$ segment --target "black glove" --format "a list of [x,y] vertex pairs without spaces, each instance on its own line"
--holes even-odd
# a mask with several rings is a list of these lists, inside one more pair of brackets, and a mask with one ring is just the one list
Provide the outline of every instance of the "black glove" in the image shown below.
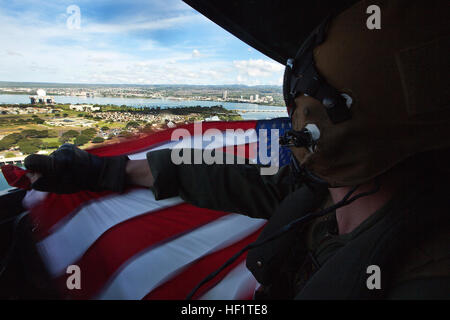
[[93,155],[70,144],[64,144],[49,156],[33,154],[25,158],[25,166],[28,170],[42,174],[42,176],[30,186],[36,190],[52,192],[61,194],[78,192],[83,190],[96,191],[100,191],[109,190],[117,192],[122,192],[125,187],[126,174],[125,170],[128,156],[100,157]]

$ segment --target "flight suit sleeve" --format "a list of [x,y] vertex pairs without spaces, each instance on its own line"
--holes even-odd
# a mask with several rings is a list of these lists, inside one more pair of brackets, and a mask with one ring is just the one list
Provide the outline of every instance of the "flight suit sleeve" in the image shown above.
[[[147,153],[147,158],[154,180],[152,189],[157,200],[178,196],[187,202],[200,207],[216,210],[239,213],[254,217],[268,219],[282,200],[292,189],[289,179],[289,166],[281,167],[276,175],[260,175],[260,166],[252,164],[205,164],[174,164],[171,158],[171,150],[166,149]],[[182,152],[190,152],[194,149],[183,149]]]

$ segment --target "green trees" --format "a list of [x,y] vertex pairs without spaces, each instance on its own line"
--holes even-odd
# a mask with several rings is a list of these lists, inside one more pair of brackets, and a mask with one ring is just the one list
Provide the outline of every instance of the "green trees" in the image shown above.
[[70,130],[62,134],[63,135],[59,138],[60,143],[64,143],[68,142],[72,139],[75,138],[73,143],[77,146],[79,146],[83,145],[87,143],[93,139],[97,133],[97,130],[94,128],[88,128],[79,132],[75,130]]
[[24,137],[35,137],[39,134],[37,130],[22,130],[21,135]]
[[42,119],[38,117],[37,118],[33,118],[34,122],[34,123],[39,124],[44,124],[45,121]]
[[129,121],[126,125],[125,129],[126,128],[127,129],[134,128],[138,128],[140,126],[138,122],[134,121]]
[[103,126],[101,129],[101,131],[107,131],[111,129],[107,126]]
[[151,123],[149,123],[145,125],[141,130],[141,132],[148,133],[150,133],[154,131],[154,128]]
[[50,149],[55,149],[59,148],[60,144],[59,142],[53,141],[51,142],[46,143],[44,142],[43,146],[45,147],[43,148]]
[[18,143],[18,141],[22,139],[22,135],[21,135],[17,133],[13,133],[4,137],[1,141],[0,139],[0,150],[6,150],[10,148]]
[[74,138],[78,136],[80,133],[78,131],[74,130],[70,130],[65,132],[61,135],[64,137],[70,138]]
[[96,135],[97,133],[97,129],[93,128],[89,128],[81,131],[81,135],[83,135],[89,138],[89,140],[93,139]]
[[47,130],[38,130],[31,129],[27,130],[23,130],[20,134],[24,137],[35,138],[45,138],[49,137],[49,131]]
[[92,141],[92,143],[103,143],[105,141],[104,138],[100,137],[95,137]]
[[43,145],[43,144],[42,140],[38,139],[31,139],[23,138],[18,142],[18,146],[20,151],[25,154],[31,154],[35,153],[40,150],[40,149]]
[[7,150],[17,145],[20,151],[25,154],[31,154],[36,152],[43,148],[44,144],[42,140],[37,137],[48,137],[48,130],[39,131],[37,130],[23,130],[21,134],[15,133],[5,136],[0,142],[0,150]]
[[74,138],[78,137],[80,134],[78,131],[74,130],[70,130],[65,132],[64,132],[59,139],[59,142],[62,144],[70,141]]
[[83,134],[80,134],[79,136],[75,138],[74,143],[77,146],[81,146],[87,143],[91,140],[91,138]]
[[70,142],[71,139],[67,137],[61,136],[58,140],[60,144],[64,144],[65,143]]

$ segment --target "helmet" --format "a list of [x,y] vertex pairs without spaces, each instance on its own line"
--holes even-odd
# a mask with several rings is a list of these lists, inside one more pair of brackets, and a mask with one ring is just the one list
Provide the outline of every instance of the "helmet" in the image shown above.
[[[450,147],[450,85],[449,81],[450,65],[450,12],[447,1],[400,1],[385,0],[370,2],[379,6],[381,10],[381,29],[370,30],[367,26],[367,1],[361,1],[334,17],[323,22],[302,45],[295,59],[289,59],[285,70],[284,94],[292,124],[291,140],[292,151],[300,166],[326,182],[332,187],[361,184],[387,171],[399,163],[416,154]],[[313,132],[306,127],[314,128]]]

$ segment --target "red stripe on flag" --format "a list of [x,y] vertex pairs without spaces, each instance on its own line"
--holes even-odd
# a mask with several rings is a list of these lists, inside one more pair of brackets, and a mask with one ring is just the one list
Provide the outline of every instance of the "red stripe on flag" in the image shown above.
[[238,299],[241,300],[254,300],[254,292],[251,292],[251,293],[244,297]]
[[[145,300],[180,299],[184,299],[197,284],[207,276],[225,263],[232,256],[248,244],[256,240],[262,228],[260,228],[249,236],[225,248],[201,258],[190,265],[179,274],[160,286],[148,293],[144,298]],[[199,289],[193,298],[198,298],[200,297],[224,278],[231,269],[235,267],[246,258],[246,254],[244,254],[224,270],[212,280]]]
[[[182,125],[175,128],[169,129],[146,135],[142,137],[121,142],[102,146],[90,149],[88,151],[95,155],[104,156],[110,156],[134,153],[147,150],[148,149],[159,144],[171,141],[172,132],[177,129],[187,129],[194,136],[194,124],[185,124],[187,125]],[[255,128],[257,121],[251,120],[253,121],[207,122],[202,122],[202,133],[209,129],[218,129],[222,131],[229,129],[241,129],[246,130]]]
[[130,219],[113,227],[103,234],[88,250],[79,261],[75,262],[83,271],[82,290],[67,290],[66,283],[67,275],[63,275],[57,279],[64,294],[74,299],[88,299],[97,294],[121,265],[138,253],[165,242],[228,214],[228,213],[199,208],[186,204],[181,204],[176,206],[156,211]]
[[34,226],[35,225],[36,229],[35,233],[36,241],[40,241],[51,233],[50,229],[64,218],[77,210],[81,209],[86,204],[94,200],[98,200],[102,198],[113,194],[113,192],[106,191],[104,192],[92,192],[85,191],[72,194],[56,194],[52,193],[48,194],[46,198],[34,207],[32,209],[30,213]]

